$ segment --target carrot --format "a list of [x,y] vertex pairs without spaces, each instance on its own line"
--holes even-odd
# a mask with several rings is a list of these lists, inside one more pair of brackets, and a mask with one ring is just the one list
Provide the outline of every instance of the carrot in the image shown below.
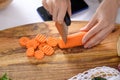
[[70,48],[83,45],[82,42],[82,40],[83,36],[88,32],[84,32],[82,31],[80,32],[68,35],[67,39],[67,43],[64,43],[61,37],[59,40],[58,45],[60,48]]
[[33,57],[34,55],[34,49],[35,48],[31,47],[27,49],[26,54],[28,57]]
[[30,39],[27,37],[21,37],[19,40],[20,45],[22,46],[26,46],[26,44]]
[[31,39],[30,41],[30,39],[26,37],[22,37],[19,39],[19,43],[23,46],[25,46],[27,48],[26,53],[27,56],[30,57],[36,57],[34,58],[41,60],[39,59],[43,59],[45,55],[49,56],[53,54],[54,52],[54,47],[58,45],[58,39],[54,37],[46,37],[46,36],[42,34],[38,34],[37,36],[36,34],[36,37]]
[[35,40],[36,40],[40,43],[44,43],[46,40],[46,36],[42,34],[37,34],[36,38],[35,36]]
[[47,46],[47,43],[41,43],[40,45],[39,43],[38,49],[42,49],[46,44]]
[[45,45],[42,49],[42,50],[45,54],[49,56],[53,54],[54,53],[54,49],[50,46],[49,45]]
[[53,37],[48,37],[46,41],[47,44],[53,47],[57,46],[58,43],[57,38]]
[[35,50],[39,44],[35,39],[33,39],[29,40],[26,44],[27,49],[28,48],[33,47]]
[[39,60],[44,58],[45,55],[43,51],[42,50],[39,50],[35,51],[34,57]]

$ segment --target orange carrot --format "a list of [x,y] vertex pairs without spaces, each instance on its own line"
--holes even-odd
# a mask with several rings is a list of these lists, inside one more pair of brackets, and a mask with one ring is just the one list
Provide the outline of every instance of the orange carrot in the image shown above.
[[83,36],[88,32],[84,32],[82,31],[80,32],[68,35],[67,39],[67,43],[64,43],[61,37],[59,40],[58,45],[60,48],[68,48],[84,45],[82,44],[82,40]]
[[28,48],[33,47],[35,50],[39,44],[35,39],[31,39],[33,40],[29,40],[26,44],[27,49]]
[[26,46],[26,44],[30,39],[27,37],[21,37],[19,40],[20,45],[22,46]]
[[58,39],[54,37],[46,37],[46,36],[42,34],[38,34],[36,37],[30,40],[29,38],[25,37],[21,37],[19,40],[19,41],[21,45],[26,47],[27,48],[26,53],[27,56],[30,57],[36,57],[34,58],[41,60],[39,59],[43,59],[45,55],[49,56],[53,54],[54,52],[54,48],[52,48],[58,45]]
[[39,59],[39,60],[44,58],[45,55],[43,51],[42,50],[39,50],[35,51],[34,57],[37,59]]
[[38,49],[42,49],[46,44],[47,46],[47,43],[41,43],[40,45],[39,43]]
[[47,44],[53,47],[57,46],[58,43],[57,38],[53,37],[48,37],[46,41]]
[[45,54],[49,56],[53,54],[54,53],[54,49],[50,46],[49,45],[45,45],[42,49],[42,50]]
[[46,40],[46,36],[42,34],[38,34],[35,38],[35,40],[36,40],[41,43],[44,43]]
[[35,48],[31,47],[27,49],[26,54],[28,57],[33,57],[34,55],[34,49]]

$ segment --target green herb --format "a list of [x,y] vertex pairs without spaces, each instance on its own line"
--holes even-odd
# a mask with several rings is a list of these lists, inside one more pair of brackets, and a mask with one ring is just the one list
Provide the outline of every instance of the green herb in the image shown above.
[[11,80],[10,77],[9,79],[6,73],[0,78],[0,80]]
[[100,77],[95,77],[91,80],[107,80],[107,79]]

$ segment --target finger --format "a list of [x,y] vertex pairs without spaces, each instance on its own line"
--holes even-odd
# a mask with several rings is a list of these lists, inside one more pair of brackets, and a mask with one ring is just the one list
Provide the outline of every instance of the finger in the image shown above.
[[103,29],[91,39],[83,46],[86,48],[90,48],[98,44],[102,41],[111,33],[114,28],[112,24],[109,28],[107,27],[104,29]]
[[81,28],[80,31],[89,31],[93,26],[97,24],[98,20],[97,22],[96,16],[95,14],[85,27]]
[[70,0],[68,0],[68,10],[67,10],[70,17],[72,14],[71,11],[72,13],[71,8],[71,4]]
[[53,11],[53,21],[57,21],[58,11],[59,10],[57,5],[55,4]]
[[52,15],[53,9],[53,1],[50,1],[48,0],[47,4],[48,4],[49,13]]
[[46,4],[46,0],[42,0],[43,7],[48,11],[49,11],[49,8],[47,2]]
[[100,22],[97,24],[92,28],[90,28],[92,29],[88,31],[84,37],[83,36],[82,43],[84,44],[97,33],[101,30],[102,22]]
[[67,8],[66,4],[65,6],[61,5],[61,9],[60,7],[58,13],[57,21],[62,24],[64,22],[64,18],[66,14]]

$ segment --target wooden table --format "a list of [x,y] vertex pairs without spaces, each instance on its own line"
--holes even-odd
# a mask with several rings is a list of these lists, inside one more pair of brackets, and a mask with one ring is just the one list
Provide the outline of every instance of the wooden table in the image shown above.
[[[116,68],[120,61],[120,59],[117,55],[117,50],[116,46],[117,42],[120,32],[120,25],[116,25],[116,27],[115,31],[110,34],[107,38],[98,45],[90,49],[84,49],[83,47],[79,47],[63,50],[62,50],[58,48],[55,52],[55,54],[51,56],[47,56],[42,60],[37,60],[33,58],[30,58],[26,57],[25,53],[26,49],[21,47],[19,44],[18,39],[23,36],[32,37],[39,33],[45,34],[49,36],[59,36],[59,35],[56,28],[55,27],[54,22],[46,22],[44,23],[37,23],[19,26],[1,31],[0,32],[0,75],[4,74],[2,73],[6,73],[14,80],[66,80],[71,77],[79,73],[89,69],[92,68],[99,66],[108,66]],[[69,28],[69,33],[73,33],[74,32],[79,31],[80,28],[85,26],[88,23],[86,22],[83,21],[79,22],[72,22],[72,24]]]

